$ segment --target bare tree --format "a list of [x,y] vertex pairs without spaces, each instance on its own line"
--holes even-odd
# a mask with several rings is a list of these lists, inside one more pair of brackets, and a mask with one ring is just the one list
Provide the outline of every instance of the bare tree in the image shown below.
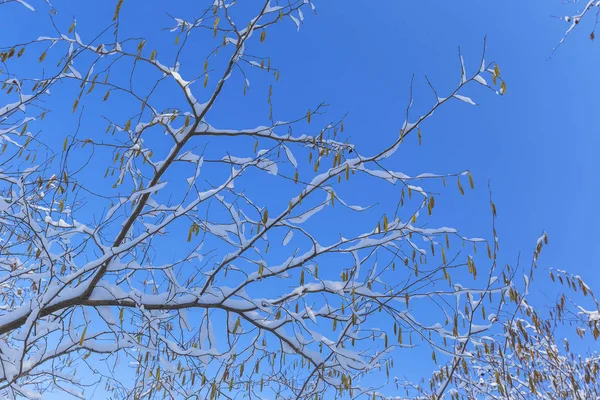
[[[309,1],[224,2],[198,4],[194,19],[174,17],[166,34],[176,50],[156,48],[148,38],[123,38],[120,27],[133,17],[120,12],[124,1],[118,0],[111,26],[88,42],[79,36],[76,22],[30,42],[12,43],[1,48],[3,93],[0,111],[1,164],[0,235],[0,392],[9,398],[34,397],[51,390],[86,399],[99,387],[117,398],[274,398],[307,399],[352,398],[397,398],[400,387],[413,398],[444,398],[475,393],[475,383],[466,364],[487,362],[481,352],[490,336],[499,335],[512,343],[503,331],[520,321],[510,317],[525,309],[514,278],[521,269],[497,266],[498,239],[493,225],[491,240],[465,237],[455,228],[432,227],[429,218],[436,206],[438,183],[475,188],[470,171],[409,176],[396,170],[403,160],[398,151],[409,137],[421,142],[421,126],[449,101],[475,102],[463,94],[466,86],[478,86],[501,95],[507,90],[496,63],[486,63],[484,54],[470,74],[461,56],[458,84],[446,94],[432,89],[436,99],[425,113],[414,117],[412,91],[398,137],[372,154],[364,154],[347,140],[343,116],[327,120],[324,102],[280,121],[273,117],[272,94],[280,72],[260,47],[273,25],[290,20],[299,28],[314,5]],[[254,75],[270,81],[267,103],[271,113],[264,125],[240,130],[212,126],[213,111],[228,91],[247,92]],[[406,372],[396,357],[429,347],[433,361],[448,360],[429,388],[397,377]],[[353,205],[354,193],[378,182],[396,186],[399,200],[393,209],[374,204]],[[79,125],[73,133],[52,132],[52,142],[44,141],[44,115],[65,108],[64,97]],[[476,393],[502,397],[509,390],[487,386]],[[334,208],[357,223],[347,224],[330,216]],[[182,65],[186,54],[194,54],[194,66]],[[374,216],[371,224],[363,224],[358,215]],[[490,197],[492,225],[497,209]]]
[[[600,353],[588,347],[600,338],[600,303],[587,283],[579,276],[564,270],[548,269],[551,281],[561,285],[561,289],[552,292],[546,289],[545,294],[552,305],[540,308],[539,299],[531,299],[530,291],[540,253],[544,245],[548,245],[548,236],[544,233],[538,240],[529,271],[524,277],[522,288],[518,288],[513,278],[507,299],[516,307],[503,307],[508,312],[501,320],[502,329],[482,338],[474,339],[474,350],[464,359],[440,365],[439,370],[432,375],[429,389],[418,388],[424,398],[441,398],[439,390],[441,384],[445,389],[452,399],[466,398],[519,399],[600,399]],[[569,35],[585,20],[595,20],[589,38],[594,41],[600,6],[600,1],[581,2],[576,0],[569,5],[580,8],[574,14],[559,18],[570,25],[555,49],[564,43]],[[509,279],[504,276],[504,282],[509,283]]]
[[563,36],[554,50],[564,43],[569,35],[583,22],[587,23],[589,19],[591,26],[589,37],[591,40],[595,40],[595,33],[600,15],[600,3],[596,0],[587,0],[583,1],[576,0],[568,2],[571,9],[576,6],[576,8],[568,13],[570,15],[555,17],[567,23],[568,27]]
[[[430,390],[421,389],[424,398],[439,398],[437,389],[441,384],[450,386],[446,391],[452,399],[466,398],[515,399],[597,399],[600,395],[600,356],[596,351],[586,352],[586,344],[594,343],[600,336],[600,304],[587,284],[578,276],[574,276],[562,270],[550,270],[551,280],[567,287],[565,291],[561,289],[555,292],[558,298],[554,306],[547,308],[539,307],[539,300],[530,302],[530,277],[534,276],[535,263],[544,244],[549,243],[545,233],[539,240],[529,274],[524,276],[524,290],[520,291],[514,285],[508,292],[507,301],[516,306],[503,308],[511,313],[504,315],[500,324],[504,328],[484,337],[473,339],[473,350],[468,357],[439,367],[430,380]],[[591,300],[592,309],[582,307],[586,298]],[[571,342],[575,339],[584,339],[572,349]]]

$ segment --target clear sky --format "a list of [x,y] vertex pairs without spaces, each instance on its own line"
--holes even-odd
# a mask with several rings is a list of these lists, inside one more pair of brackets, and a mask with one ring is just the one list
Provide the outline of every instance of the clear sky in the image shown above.
[[[596,133],[600,118],[594,101],[600,85],[592,76],[599,59],[598,44],[589,40],[590,25],[581,26],[553,56],[548,58],[568,25],[550,16],[566,14],[574,9],[557,1],[508,1],[500,3],[462,0],[436,3],[380,1],[377,6],[353,0],[343,2],[317,1],[317,16],[308,14],[300,31],[296,33],[292,22],[269,37],[265,44],[282,72],[280,82],[275,88],[274,103],[281,114],[304,109],[323,101],[328,102],[331,116],[340,116],[347,112],[351,139],[367,153],[381,140],[397,135],[406,107],[411,76],[415,73],[415,108],[429,106],[433,98],[422,77],[427,74],[440,91],[451,89],[459,78],[458,47],[462,49],[468,71],[478,67],[484,36],[488,44],[487,60],[497,62],[507,83],[507,95],[500,97],[482,90],[471,93],[478,107],[456,102],[442,109],[424,128],[424,145],[407,152],[406,164],[398,167],[407,173],[426,172],[448,173],[468,169],[472,171],[479,190],[454,203],[450,192],[443,194],[448,200],[447,224],[474,230],[488,225],[477,222],[488,215],[487,191],[483,190],[489,178],[499,210],[499,233],[504,256],[531,251],[542,229],[548,231],[552,245],[546,249],[544,265],[567,268],[591,280],[599,277],[596,266],[599,256],[594,237],[600,214],[594,210],[594,198],[599,195],[596,174],[600,165],[596,153],[600,140]],[[114,8],[103,2],[53,1],[57,8],[68,10],[78,19],[78,29],[94,33],[108,24]],[[26,21],[45,21],[44,6],[35,17],[16,4],[3,7],[19,17],[4,20],[3,43],[18,37],[37,37],[39,29],[31,30]],[[147,13],[163,24],[157,26],[137,25],[132,30],[157,34],[158,28],[171,27],[171,20],[162,13],[154,11],[153,1],[145,2],[147,7],[137,8],[140,3],[126,1],[123,7],[136,9],[142,22]],[[250,115],[244,108],[238,121],[227,112],[222,113],[234,125],[249,126],[266,118]],[[59,21],[70,22],[70,16],[65,12],[57,17]],[[185,6],[176,7],[181,13]]]
[[[600,44],[588,39],[591,24],[582,24],[550,58],[568,25],[551,15],[566,15],[577,9],[558,0],[504,1],[459,0],[443,2],[403,1],[315,0],[318,16],[305,11],[306,19],[298,33],[292,21],[270,33],[264,45],[282,73],[273,98],[277,115],[295,115],[323,101],[328,103],[332,120],[348,112],[346,131],[362,153],[370,154],[379,144],[397,136],[404,117],[411,77],[415,74],[415,110],[429,107],[434,99],[423,78],[425,73],[442,93],[453,88],[460,78],[459,45],[469,71],[478,68],[484,39],[487,35],[487,61],[497,62],[508,85],[505,97],[483,90],[469,92],[478,107],[456,101],[439,111],[423,127],[423,147],[412,143],[403,154],[404,163],[394,168],[410,175],[426,172],[451,173],[471,169],[477,189],[461,196],[453,185],[442,193],[436,221],[460,229],[465,235],[490,237],[490,216],[487,185],[489,179],[499,215],[497,226],[501,246],[500,262],[514,264],[520,251],[522,262],[528,263],[539,235],[546,230],[550,240],[539,263],[539,276],[533,291],[539,300],[556,288],[550,288],[545,268],[561,268],[582,276],[592,287],[600,291],[600,251],[594,238],[600,218],[596,203],[600,193],[597,175],[600,171],[600,116],[596,104],[600,83],[594,73],[600,66]],[[52,3],[65,12],[57,17],[64,27],[69,26],[72,13],[88,38],[111,22],[114,1],[56,1]],[[125,0],[123,13],[137,11],[140,25],[124,27],[141,35],[160,35],[159,29],[172,26],[170,18],[155,9],[170,8],[179,16],[195,2],[182,2],[175,5],[156,0],[139,1]],[[40,11],[35,15],[17,4],[5,6],[18,18],[2,18],[0,44],[10,43],[17,37],[38,37],[40,30],[30,31],[30,23],[47,24],[44,4],[31,1]],[[220,127],[242,128],[266,123],[268,114],[265,104],[233,109],[222,106],[214,117]],[[374,194],[365,187],[363,201],[372,201]],[[56,120],[54,128],[63,128]],[[376,194],[385,197],[393,192]]]

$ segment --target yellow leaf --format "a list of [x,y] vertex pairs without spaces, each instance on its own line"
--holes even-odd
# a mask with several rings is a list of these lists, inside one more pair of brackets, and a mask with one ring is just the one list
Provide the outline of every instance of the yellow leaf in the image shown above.
[[110,90],[108,90],[105,95],[103,99],[103,101],[105,101],[109,98],[110,94]]
[[474,189],[474,183],[472,175],[470,171],[468,173],[469,182],[471,189]]
[[384,230],[387,234],[388,230],[388,219],[386,215],[384,213],[383,220],[383,224]]
[[85,326],[80,339],[79,344],[80,346],[83,345],[83,341],[84,342],[87,330],[87,325]]
[[457,181],[459,192],[460,190],[461,195],[464,195],[464,190],[461,184],[460,178],[459,177]]
[[87,93],[88,94],[92,92],[95,87],[97,76],[98,75],[96,75],[93,80]]
[[265,208],[265,210],[263,214],[262,221],[264,225],[265,223],[265,226],[268,220],[268,209]]
[[72,33],[72,32],[74,29],[75,25],[75,21],[73,21],[68,30],[68,33]]
[[67,149],[68,139],[69,138],[65,138],[63,145],[63,151],[65,151]]
[[494,74],[496,77],[500,77],[500,70],[498,65],[495,65],[494,68]]
[[44,51],[39,58],[39,61],[40,63],[43,62],[46,57],[47,54],[46,51]]
[[307,120],[307,121],[310,125],[311,119],[311,113],[310,109],[309,109],[306,116]]
[[119,0],[116,6],[115,13],[113,17],[113,21],[114,21],[118,18],[123,1],[124,0]]
[[209,77],[207,73],[205,76],[204,82],[203,84],[204,88],[206,88],[208,83]]

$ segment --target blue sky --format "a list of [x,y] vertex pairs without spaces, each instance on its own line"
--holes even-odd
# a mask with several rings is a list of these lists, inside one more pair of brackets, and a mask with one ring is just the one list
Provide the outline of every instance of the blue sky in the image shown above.
[[[501,98],[483,90],[470,93],[479,106],[472,107],[457,101],[442,109],[424,127],[424,146],[412,146],[406,153],[406,164],[399,167],[407,173],[430,172],[448,173],[470,168],[474,175],[478,190],[463,198],[445,192],[449,211],[443,218],[466,229],[482,227],[477,221],[486,216],[488,209],[486,182],[490,180],[499,212],[499,230],[504,256],[521,251],[529,253],[542,230],[548,231],[551,243],[545,254],[545,264],[568,268],[591,281],[599,275],[594,267],[598,260],[593,235],[600,216],[593,208],[593,198],[598,195],[595,173],[599,166],[596,156],[598,119],[594,99],[600,85],[591,75],[599,59],[595,42],[588,40],[589,26],[581,26],[549,60],[551,53],[567,26],[550,15],[566,14],[574,9],[559,2],[535,1],[528,2],[508,1],[501,4],[472,1],[441,2],[425,6],[420,2],[381,1],[377,6],[353,0],[348,2],[318,2],[317,16],[309,15],[298,33],[291,22],[270,35],[264,46],[282,72],[280,81],[273,91],[276,113],[291,115],[325,100],[332,118],[348,113],[347,125],[352,140],[367,154],[379,142],[398,134],[407,102],[411,76],[415,73],[415,108],[430,106],[433,98],[423,79],[426,73],[440,92],[451,89],[459,77],[458,46],[462,50],[468,70],[478,67],[484,35],[488,44],[487,60],[497,62],[507,83],[507,94]],[[94,32],[107,25],[114,9],[102,3],[56,1],[57,8],[67,10],[77,18],[79,30]],[[27,10],[11,4],[7,8],[19,16],[8,22],[7,37],[37,37],[39,33],[20,22],[25,18],[46,22],[44,8],[33,18]],[[222,111],[222,117],[237,128],[264,122],[268,111],[264,107],[262,115],[245,106],[233,120],[228,112]],[[160,28],[172,26],[170,19],[162,13],[153,12],[153,1],[140,10],[135,2],[125,2],[124,8],[154,17]],[[144,21],[144,27],[133,25],[132,30],[158,36],[156,27]],[[70,16],[64,11],[57,19],[68,25]]]
[[[593,72],[600,64],[599,44],[589,40],[590,25],[583,23],[550,59],[552,51],[568,26],[550,15],[565,15],[575,10],[558,0],[502,1],[459,0],[454,2],[326,0],[316,1],[318,16],[305,12],[306,20],[298,33],[291,21],[269,33],[263,52],[273,54],[273,61],[282,72],[280,81],[274,88],[275,118],[295,115],[323,101],[331,105],[328,110],[332,120],[347,113],[346,132],[361,151],[367,155],[396,136],[404,119],[411,76],[415,74],[415,111],[425,110],[434,99],[423,78],[426,73],[440,92],[450,91],[460,78],[459,45],[469,72],[478,68],[484,39],[487,35],[487,60],[497,62],[507,83],[507,94],[501,97],[482,89],[467,93],[479,104],[476,108],[457,101],[440,110],[423,127],[423,147],[412,141],[402,153],[404,163],[394,168],[410,175],[423,172],[450,173],[471,169],[477,188],[462,197],[452,184],[442,194],[436,221],[458,228],[467,236],[489,236],[490,220],[487,185],[489,179],[499,214],[497,225],[501,249],[501,262],[514,264],[520,251],[522,263],[528,263],[540,233],[547,230],[551,243],[544,250],[534,292],[543,300],[542,292],[551,292],[544,268],[561,268],[582,276],[590,285],[600,281],[597,266],[600,256],[594,237],[600,218],[594,204],[600,193],[597,182],[600,116],[595,102],[600,86]],[[74,14],[81,30],[89,36],[110,22],[114,5],[103,2],[54,1],[59,10],[68,10],[57,17],[65,30]],[[123,13],[136,12],[140,22],[122,28],[141,36],[152,35],[158,42],[173,39],[157,29],[171,26],[171,20],[154,7],[165,7],[162,1],[137,2],[125,0]],[[268,112],[264,93],[264,104],[247,104],[232,111],[227,104],[219,104],[213,122],[220,127],[244,128],[265,123]],[[43,10],[35,15],[9,4],[18,17],[3,21],[9,38],[40,34],[37,30],[30,33],[25,19],[48,24]],[[375,200],[371,188],[364,188],[353,198],[367,202]],[[181,15],[191,3],[168,5]],[[45,129],[66,128],[56,117]],[[257,82],[250,90],[267,90]],[[383,191],[376,194],[383,197],[395,194]]]

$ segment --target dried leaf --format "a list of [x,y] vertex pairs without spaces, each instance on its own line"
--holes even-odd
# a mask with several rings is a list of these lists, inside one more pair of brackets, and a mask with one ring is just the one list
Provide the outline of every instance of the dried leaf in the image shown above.
[[464,196],[464,190],[461,183],[460,178],[458,178],[457,181],[458,188],[462,196],[463,194]]
[[80,339],[79,342],[80,347],[82,345],[83,345],[85,338],[87,330],[87,325],[85,326]]
[[471,189],[474,189],[474,181],[471,173],[469,170],[468,174],[469,182]]

